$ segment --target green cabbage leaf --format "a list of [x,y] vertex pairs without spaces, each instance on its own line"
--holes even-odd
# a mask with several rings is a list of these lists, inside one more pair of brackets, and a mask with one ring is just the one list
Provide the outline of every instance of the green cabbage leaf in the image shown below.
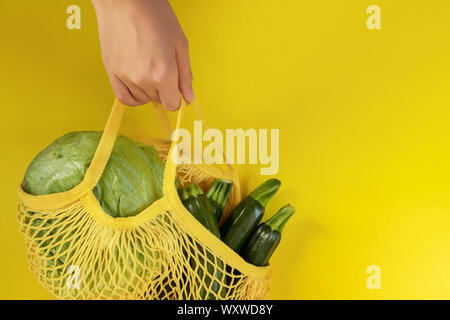
[[[124,136],[118,136],[116,140],[110,157],[101,178],[93,190],[95,196],[106,213],[114,217],[127,217],[136,215],[162,197],[162,192],[164,165],[154,147],[141,144]],[[91,162],[101,137],[101,132],[93,131],[70,132],[57,139],[37,155],[27,168],[23,181],[23,189],[30,194],[39,195],[57,193],[70,190],[76,186],[82,181]]]

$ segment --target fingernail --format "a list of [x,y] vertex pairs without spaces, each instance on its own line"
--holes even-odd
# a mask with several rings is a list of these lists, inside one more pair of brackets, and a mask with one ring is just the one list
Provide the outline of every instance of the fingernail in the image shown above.
[[190,103],[194,101],[195,97],[192,87],[189,87],[186,91],[185,95],[185,99],[186,99],[188,103]]

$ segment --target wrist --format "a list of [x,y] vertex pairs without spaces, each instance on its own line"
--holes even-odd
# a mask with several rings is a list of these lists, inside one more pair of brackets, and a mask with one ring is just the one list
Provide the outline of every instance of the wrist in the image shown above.
[[104,7],[108,6],[121,5],[125,4],[130,5],[137,4],[135,5],[144,4],[155,4],[159,3],[168,2],[168,0],[91,0],[92,4],[94,5],[95,9]]

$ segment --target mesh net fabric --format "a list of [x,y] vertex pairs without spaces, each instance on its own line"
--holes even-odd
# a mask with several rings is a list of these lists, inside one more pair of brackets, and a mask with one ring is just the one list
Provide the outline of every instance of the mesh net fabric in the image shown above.
[[[39,210],[26,206],[22,201],[19,205],[18,216],[21,231],[25,237],[30,268],[42,285],[59,298],[66,299],[263,299],[269,289],[270,270],[266,267],[260,268],[247,264],[229,248],[218,251],[213,241],[207,241],[198,234],[209,232],[200,225],[187,225],[182,215],[189,214],[182,206],[170,205],[161,199],[135,217],[115,219],[106,216],[91,190],[71,203],[60,208],[49,210]],[[208,187],[216,177],[224,177],[221,173],[220,169],[202,165],[179,165],[177,169],[177,177],[182,185],[191,182],[199,183],[204,188]],[[162,145],[156,147],[162,159],[166,159],[170,145]],[[224,215],[229,215],[231,207],[235,206],[238,199],[232,196]],[[133,223],[134,218],[139,219],[140,223]]]

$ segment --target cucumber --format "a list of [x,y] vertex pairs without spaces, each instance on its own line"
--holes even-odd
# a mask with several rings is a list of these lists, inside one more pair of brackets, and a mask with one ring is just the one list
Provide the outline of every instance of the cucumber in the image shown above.
[[270,259],[281,239],[281,234],[289,218],[295,213],[295,208],[288,204],[280,209],[278,212],[264,223],[260,224],[242,249],[241,256],[248,262],[258,266],[264,266],[268,265]]
[[[215,295],[211,293],[208,294],[208,290],[212,291],[215,293],[219,292],[221,282],[223,278],[223,263],[219,258],[215,264],[215,257],[205,248],[196,242],[197,251],[191,249],[191,254],[189,259],[192,269],[197,269],[198,277],[197,281],[201,281],[200,288],[200,297],[203,299],[215,300]],[[203,226],[220,239],[220,232],[209,201],[204,194],[201,188],[196,184],[191,184],[181,189],[180,194],[180,198],[183,204],[186,208]],[[206,276],[204,273],[205,265],[207,273]],[[203,257],[206,257],[208,261],[206,263]],[[196,254],[199,250],[202,254]],[[199,266],[196,265],[198,260]]]
[[211,204],[214,215],[217,221],[219,221],[222,215],[232,190],[232,182],[228,180],[222,179],[216,179],[212,184],[206,194],[207,198]]
[[243,199],[233,211],[230,217],[221,230],[222,240],[232,249],[237,252],[238,252],[248,239],[263,217],[267,203],[276,193],[282,183],[277,179],[269,179],[262,184],[253,191],[244,200]]

